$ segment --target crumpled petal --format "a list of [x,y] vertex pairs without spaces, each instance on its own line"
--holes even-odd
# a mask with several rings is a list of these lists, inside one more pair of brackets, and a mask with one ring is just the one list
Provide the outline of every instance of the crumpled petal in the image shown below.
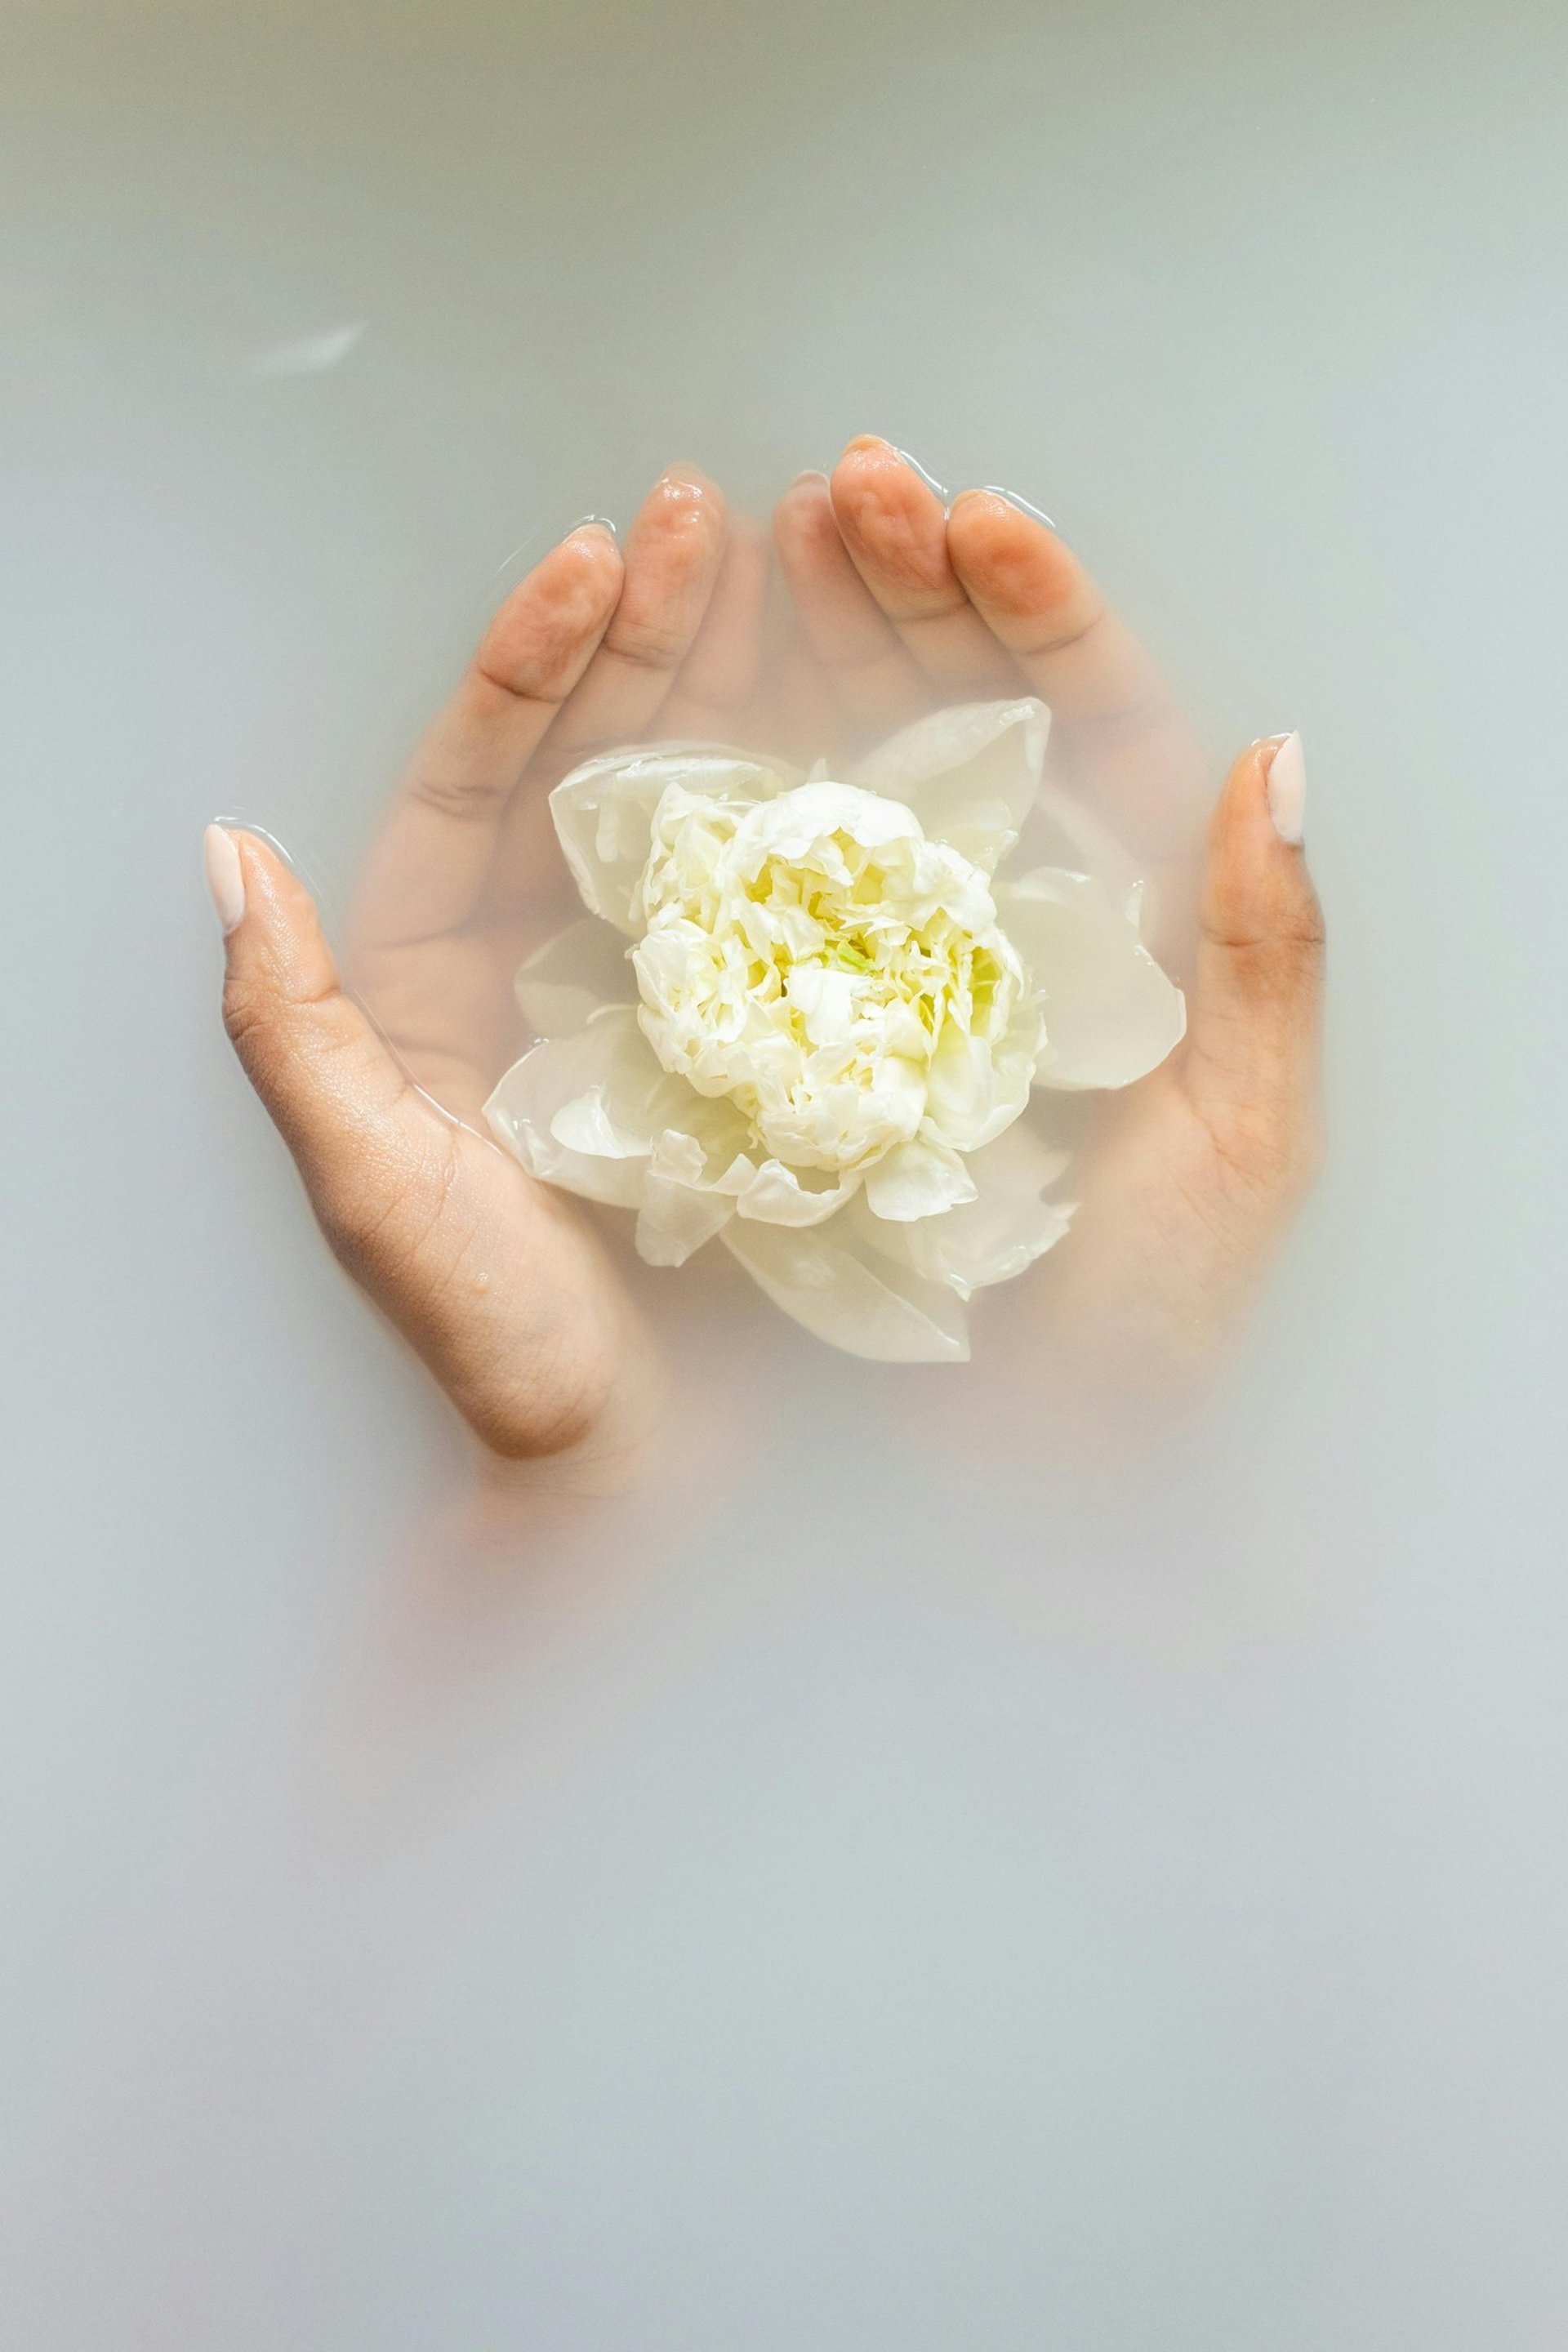
[[929,1280],[947,1284],[964,1300],[976,1289],[1013,1278],[1050,1248],[1068,1232],[1076,1204],[1041,1199],[1043,1190],[1062,1173],[1071,1155],[1047,1142],[1022,1119],[967,1160],[975,1189],[975,1198],[943,1213],[896,1227],[879,1225],[868,1231],[875,1245],[901,1258]]
[[729,1193],[698,1183],[683,1181],[662,1171],[656,1157],[648,1170],[635,1234],[637,1252],[648,1265],[678,1266],[722,1229],[734,1213],[735,1201]]
[[1051,719],[1046,705],[1036,697],[942,709],[908,727],[874,751],[852,772],[851,782],[904,803],[915,813],[929,839],[945,842],[989,874],[1014,843],[1038,792]]
[[636,1234],[636,1248],[648,1264],[678,1265],[721,1230],[736,1211],[737,1201],[755,1171],[744,1148],[749,1139],[748,1124],[731,1102],[698,1097],[688,1090],[679,1127],[665,1129],[655,1139]]
[[635,1004],[637,988],[622,933],[595,917],[584,917],[547,940],[526,960],[516,973],[515,993],[525,1018],[537,1037],[559,1038],[580,1033],[603,1006]]
[[823,1224],[852,1197],[861,1180],[856,1175],[844,1175],[828,1183],[815,1171],[796,1171],[770,1157],[748,1171],[736,1198],[739,1215],[754,1221],[799,1229]]
[[650,853],[653,812],[667,787],[676,782],[693,793],[721,797],[741,807],[768,799],[799,781],[795,772],[741,751],[710,745],[668,745],[612,751],[580,765],[555,786],[550,797],[552,814],[563,850],[585,907],[632,937],[642,929],[637,889]]
[[1030,1096],[1041,1033],[1038,1009],[1033,994],[1019,1002],[1003,1036],[989,1044],[950,1025],[928,1066],[924,1113],[920,1131],[923,1139],[966,1153],[988,1144],[1021,1113]]
[[[724,1225],[733,1213],[758,1222],[801,1229],[824,1223],[851,1198],[860,1183],[857,1175],[827,1182],[814,1171],[795,1171],[770,1158],[758,1163],[738,1148],[726,1160],[726,1150],[739,1139],[732,1131],[709,1136],[707,1151],[692,1136],[666,1133],[655,1145],[650,1176],[637,1232],[637,1248],[651,1264],[678,1264]],[[731,1118],[742,1140],[745,1127],[727,1103],[705,1101],[704,1111]],[[658,1244],[658,1255],[645,1243]]]
[[1165,1058],[1185,1033],[1185,999],[1139,941],[1139,889],[1117,898],[1102,881],[1086,875],[1044,866],[998,888],[1001,919],[1040,993],[1047,1040],[1036,1067],[1037,1085],[1067,1089],[1122,1087],[1143,1076]]
[[641,1202],[654,1138],[667,1129],[685,1127],[707,1108],[685,1083],[662,1070],[629,1008],[615,1008],[597,1016],[578,1035],[540,1042],[505,1074],[485,1106],[485,1117],[495,1136],[536,1176],[600,1202],[636,1207]]
[[896,1145],[865,1171],[865,1204],[878,1219],[905,1224],[942,1214],[958,1205],[974,1201],[976,1186],[963,1157],[949,1147],[916,1140]]
[[787,861],[804,856],[825,839],[840,831],[867,848],[882,847],[894,841],[918,839],[922,828],[918,814],[903,803],[879,796],[863,785],[823,780],[799,785],[752,814],[737,837],[737,853],[742,870],[754,876],[771,857]]
[[804,1232],[737,1219],[723,1229],[723,1242],[778,1307],[825,1342],[861,1358],[889,1362],[966,1361],[970,1352],[964,1312],[954,1293],[879,1255],[846,1218],[837,1218],[826,1226]]

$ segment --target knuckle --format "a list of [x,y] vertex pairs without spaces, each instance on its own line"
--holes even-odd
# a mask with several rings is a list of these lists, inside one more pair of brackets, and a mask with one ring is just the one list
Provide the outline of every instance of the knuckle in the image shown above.
[[617,619],[606,642],[613,652],[633,667],[665,673],[678,666],[689,642],[689,631],[678,624],[648,616],[632,615]]
[[1321,959],[1326,948],[1327,939],[1326,926],[1322,909],[1315,891],[1310,891],[1301,910],[1289,929],[1289,935],[1298,946],[1315,959]]
[[1279,933],[1272,942],[1268,963],[1277,984],[1291,994],[1306,994],[1315,990],[1322,964],[1324,942],[1321,929],[1291,927]]
[[279,1007],[271,992],[257,984],[255,981],[231,973],[225,985],[222,1008],[225,1030],[244,1067],[253,1078],[277,1051],[279,1044]]
[[1205,927],[1208,942],[1226,955],[1237,984],[1248,996],[1262,1002],[1309,996],[1314,992],[1321,972],[1324,941],[1321,927],[1292,926],[1258,935],[1212,923]]
[[1256,1204],[1265,1202],[1289,1212],[1309,1195],[1321,1171],[1325,1150],[1324,1130],[1320,1110],[1275,1102],[1241,1105],[1212,1130],[1216,1151],[1236,1191]]
[[270,969],[257,972],[230,972],[224,984],[223,1014],[225,1029],[247,1076],[272,1108],[272,1098],[312,1049],[333,1044],[337,1027],[332,1019],[333,1009],[341,1003],[334,978],[329,987],[291,992]]
[[1304,966],[1315,966],[1321,959],[1326,946],[1326,927],[1322,907],[1313,886],[1302,869],[1296,877],[1297,887],[1289,893],[1286,904],[1279,909],[1276,930],[1282,950],[1294,956]]
[[546,610],[509,617],[492,627],[475,661],[477,677],[514,702],[542,705],[546,712],[559,703],[568,690],[585,647],[604,625],[603,599],[581,593],[563,599]]
[[461,776],[437,771],[417,773],[411,781],[408,789],[410,800],[445,817],[489,821],[509,793],[513,780],[510,775],[489,774]]

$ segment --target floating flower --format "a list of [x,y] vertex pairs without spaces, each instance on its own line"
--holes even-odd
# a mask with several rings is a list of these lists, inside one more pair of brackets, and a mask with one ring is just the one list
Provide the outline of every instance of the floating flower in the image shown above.
[[[969,1355],[964,1305],[974,1290],[1019,1274],[1067,1232],[1071,1207],[1043,1196],[1068,1162],[1028,1114],[1032,1090],[1121,1087],[1158,1065],[1184,1034],[1184,1000],[1139,940],[1140,887],[1121,853],[1079,808],[1040,785],[1049,714],[1033,698],[943,710],[897,735],[840,782],[718,747],[677,745],[614,752],[579,766],[552,793],[552,814],[588,915],[538,950],[518,974],[518,999],[539,1041],[502,1078],[486,1108],[491,1129],[535,1176],[595,1201],[636,1210],[637,1251],[651,1264],[674,1266],[717,1235],[782,1308],[832,1345],[882,1360],[963,1360]],[[998,872],[1024,835],[1069,860]]]

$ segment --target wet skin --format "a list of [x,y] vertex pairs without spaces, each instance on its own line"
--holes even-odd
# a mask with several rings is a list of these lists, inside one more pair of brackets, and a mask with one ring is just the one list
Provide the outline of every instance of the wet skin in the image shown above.
[[[1268,775],[1283,737],[1260,738],[1237,757],[1216,799],[1197,736],[1146,655],[1055,531],[995,492],[963,492],[949,505],[883,440],[852,441],[830,476],[803,475],[774,510],[772,547],[695,468],[673,468],[649,492],[621,547],[597,525],[571,532],[505,600],[449,702],[419,744],[363,876],[341,979],[307,892],[262,840],[237,832],[216,853],[228,875],[224,1016],[245,1069],[294,1156],[321,1227],[337,1255],[419,1353],[490,1457],[567,1489],[610,1490],[636,1482],[669,1404],[658,1350],[595,1223],[489,1140],[479,1110],[520,1040],[510,981],[521,956],[574,906],[546,810],[549,786],[591,751],[638,740],[705,739],[834,760],[939,705],[1035,692],[1053,711],[1051,772],[1102,814],[1159,884],[1167,921],[1155,943],[1187,984],[1190,1030],[1178,1054],[1114,1103],[1092,1136],[1070,1240],[1012,1291],[995,1322],[995,1362],[1089,1394],[1190,1387],[1234,1332],[1316,1169],[1323,924],[1301,850],[1270,821]],[[737,1310],[769,1313],[736,1269]]]

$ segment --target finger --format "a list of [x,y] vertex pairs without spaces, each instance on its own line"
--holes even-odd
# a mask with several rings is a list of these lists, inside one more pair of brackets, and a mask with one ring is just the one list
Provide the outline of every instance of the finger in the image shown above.
[[421,1193],[438,1200],[444,1123],[416,1091],[363,1013],[344,994],[310,894],[277,856],[252,835],[211,827],[205,841],[208,877],[226,929],[225,1024],[245,1071],[295,1159],[313,1207],[330,1239],[364,1232],[383,1214],[416,1213]]
[[948,553],[944,501],[903,454],[878,436],[863,436],[850,442],[830,478],[831,500],[847,551],[867,587],[924,674],[942,691],[970,698],[989,698],[1017,691],[1018,673],[1015,663],[972,604]]
[[1232,1168],[1262,1182],[1282,1181],[1287,1191],[1309,1178],[1315,1164],[1324,940],[1322,915],[1300,845],[1300,813],[1306,776],[1299,735],[1253,743],[1233,767],[1212,822],[1201,913],[1202,927],[1183,1079],[1189,1097]]
[[853,757],[859,745],[860,730],[847,719],[845,708],[834,688],[831,675],[813,650],[791,597],[783,585],[767,633],[765,665],[760,688],[756,740],[807,771],[821,758],[832,766]]
[[810,650],[827,670],[847,713],[868,728],[887,730],[902,725],[918,713],[930,694],[919,667],[860,577],[843,542],[826,476],[812,472],[801,475],[774,509],[773,532],[781,566]]
[[645,738],[654,730],[677,675],[699,634],[721,568],[726,532],[725,503],[717,487],[693,468],[672,468],[654,486],[627,534],[621,595],[601,643],[533,761],[527,790],[516,795],[507,813],[489,890],[489,913],[502,922],[562,879],[547,802],[548,788],[594,753]]
[[673,740],[710,740],[725,737],[755,688],[761,655],[762,628],[768,585],[768,546],[762,530],[749,519],[738,518],[731,523],[715,583],[695,639],[659,716],[661,731]]
[[591,523],[573,531],[511,592],[492,619],[473,663],[449,702],[417,747],[395,804],[367,861],[353,926],[358,948],[402,946],[454,929],[469,917],[489,870],[505,808],[556,714],[586,669],[616,609],[624,572],[619,552],[606,527]]
[[621,595],[601,644],[553,728],[545,749],[545,772],[552,781],[590,753],[642,736],[652,726],[696,640],[720,571],[726,536],[726,504],[717,487],[693,467],[671,467],[652,488],[627,535]]
[[[563,1331],[580,1336],[587,1309],[570,1253],[593,1249],[561,1200],[490,1148],[449,1122],[405,1078],[361,1012],[342,992],[309,893],[256,836],[212,827],[206,838],[207,874],[226,931],[225,1023],[247,1075],[293,1155],[316,1216],[335,1255],[416,1349],[484,1443],[510,1456],[554,1454],[591,1427],[598,1402],[563,1376]],[[521,1284],[506,1278],[506,1269],[521,1265]]]
[[953,568],[975,607],[1086,760],[1138,846],[1162,856],[1177,855],[1189,845],[1193,811],[1205,794],[1202,747],[1149,654],[1107,604],[1087,571],[1054,531],[994,490],[969,490],[953,501],[947,520],[947,540]]

